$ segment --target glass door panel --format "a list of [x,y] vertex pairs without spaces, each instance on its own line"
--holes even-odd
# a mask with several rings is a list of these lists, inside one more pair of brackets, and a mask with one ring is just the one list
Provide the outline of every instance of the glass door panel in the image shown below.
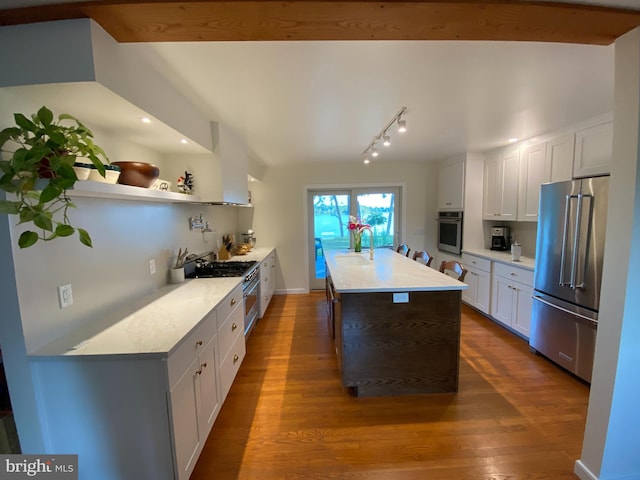
[[[373,232],[374,238],[374,248],[385,247],[393,248],[396,235],[396,215],[395,211],[396,203],[396,193],[390,191],[382,193],[356,193],[356,215],[361,219],[362,223],[369,224]],[[363,248],[368,248],[370,239],[368,237],[369,233],[365,231],[363,235]]]
[[312,265],[310,282],[310,289],[323,289],[325,276],[325,260],[323,252],[323,246],[330,249],[348,249],[350,245],[350,236],[348,227],[351,198],[349,191],[337,192],[310,192],[309,198],[312,211],[312,223],[313,253],[311,257]]

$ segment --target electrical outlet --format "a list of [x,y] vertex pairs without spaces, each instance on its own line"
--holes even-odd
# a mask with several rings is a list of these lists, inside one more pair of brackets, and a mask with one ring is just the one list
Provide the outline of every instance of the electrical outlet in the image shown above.
[[155,259],[150,259],[149,262],[149,271],[151,275],[154,275],[156,272],[156,268]]
[[72,289],[71,284],[66,284],[64,285],[58,286],[58,295],[60,308],[64,308],[72,305],[73,303]]

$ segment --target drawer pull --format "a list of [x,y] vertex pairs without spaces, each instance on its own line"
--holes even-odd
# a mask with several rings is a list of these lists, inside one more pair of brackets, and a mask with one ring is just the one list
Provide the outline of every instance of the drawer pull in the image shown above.
[[237,327],[236,323],[232,323],[231,330],[234,331],[238,328]]
[[197,341],[196,340],[195,346],[196,344],[196,347],[202,346],[203,345],[203,341],[201,340]]
[[232,298],[230,302],[230,305],[233,306],[237,303],[236,302],[235,298]]
[[511,272],[510,275],[513,276],[517,276],[517,274],[513,272]]
[[239,359],[238,355],[236,355],[238,354],[234,355],[233,360],[234,365]]

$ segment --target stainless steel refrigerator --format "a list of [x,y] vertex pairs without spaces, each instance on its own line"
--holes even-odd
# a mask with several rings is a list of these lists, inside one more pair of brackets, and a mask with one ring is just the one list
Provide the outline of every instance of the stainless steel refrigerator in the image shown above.
[[605,236],[609,177],[593,177],[542,185],[541,190],[538,222],[533,304],[530,337],[530,347],[586,381],[591,382],[598,316]]

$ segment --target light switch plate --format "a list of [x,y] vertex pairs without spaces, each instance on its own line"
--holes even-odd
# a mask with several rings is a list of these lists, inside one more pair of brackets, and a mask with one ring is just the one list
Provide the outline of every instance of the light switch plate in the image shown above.
[[71,284],[66,284],[64,285],[58,286],[58,295],[60,308],[64,308],[73,305],[73,301],[72,290]]

